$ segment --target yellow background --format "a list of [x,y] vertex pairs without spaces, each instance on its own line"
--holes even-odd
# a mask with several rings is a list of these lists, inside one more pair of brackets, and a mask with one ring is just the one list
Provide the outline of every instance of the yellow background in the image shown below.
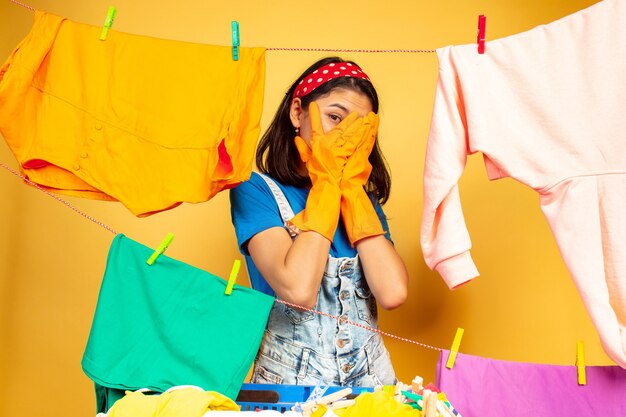
[[[408,304],[394,311],[382,313],[380,327],[387,332],[438,347],[449,348],[457,327],[465,328],[461,352],[505,360],[573,365],[577,340],[584,340],[588,364],[610,364],[560,257],[534,191],[510,179],[488,182],[480,155],[470,157],[460,187],[466,220],[474,244],[473,255],[482,276],[453,292],[425,266],[419,244],[419,227],[421,218],[423,162],[437,75],[436,55],[430,53],[336,53],[359,63],[373,80],[381,96],[381,143],[393,174],[392,196],[386,208],[395,245],[408,266],[411,281]],[[83,374],[79,364],[89,331],[112,234],[39,191],[22,184],[19,178],[0,168],[0,416],[94,416],[95,404],[91,381]],[[240,21],[242,46],[383,49],[432,49],[452,44],[475,43],[478,14],[487,14],[487,39],[501,38],[550,22],[591,5],[596,0],[550,0],[326,1],[178,1],[118,0],[114,30],[182,41],[230,45],[230,20]],[[221,193],[211,201],[195,205],[187,204],[142,220],[135,217],[120,204],[66,197],[67,201],[94,218],[146,245],[156,247],[168,231],[177,235],[166,254],[226,278],[235,259],[240,257],[230,219],[227,193]],[[286,88],[312,62],[329,53],[313,52],[268,51],[263,128],[268,124]],[[437,351],[386,338],[399,378],[408,383],[417,373],[434,382]],[[109,1],[31,0],[29,5],[87,24],[102,25]],[[32,13],[5,0],[0,0],[0,56],[3,60],[30,29]],[[16,162],[3,140],[0,144],[0,161],[16,169]],[[247,284],[244,269],[238,282]]]

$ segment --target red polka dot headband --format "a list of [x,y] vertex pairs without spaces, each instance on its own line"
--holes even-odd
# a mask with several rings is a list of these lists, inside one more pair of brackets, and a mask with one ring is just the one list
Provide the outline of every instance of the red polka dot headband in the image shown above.
[[329,63],[317,69],[300,81],[295,90],[293,96],[293,98],[306,96],[318,87],[333,79],[341,77],[348,77],[359,78],[370,81],[369,77],[355,64],[344,62],[339,62],[337,63]]

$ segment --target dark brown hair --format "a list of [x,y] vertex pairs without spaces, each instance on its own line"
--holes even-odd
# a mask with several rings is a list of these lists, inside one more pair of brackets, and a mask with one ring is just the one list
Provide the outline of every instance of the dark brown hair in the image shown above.
[[[301,159],[294,142],[295,133],[290,117],[290,109],[294,91],[299,82],[316,69],[330,63],[352,62],[336,57],[328,57],[318,61],[308,68],[292,85],[286,93],[270,125],[260,140],[256,154],[256,162],[258,169],[274,178],[283,184],[302,187],[310,185],[310,178],[299,173]],[[367,96],[371,102],[373,112],[378,114],[379,106],[378,95],[371,82],[363,79],[350,77],[340,77],[331,80],[320,86],[309,94],[301,98],[303,108],[307,110],[309,103],[337,88],[344,88],[359,92]],[[386,162],[379,147],[377,139],[368,160],[372,166],[372,171],[365,188],[368,193],[372,193],[382,205],[389,199],[391,180]]]

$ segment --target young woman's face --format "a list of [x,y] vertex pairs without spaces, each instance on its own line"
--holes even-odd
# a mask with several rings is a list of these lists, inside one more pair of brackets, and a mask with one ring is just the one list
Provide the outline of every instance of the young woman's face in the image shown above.
[[[369,99],[365,94],[354,90],[342,88],[335,88],[325,95],[320,97],[315,101],[319,107],[322,126],[325,134],[333,128],[352,112],[357,112],[361,118],[365,116],[370,112],[373,111],[372,104]],[[299,134],[306,142],[310,147],[311,131],[311,127],[308,109],[301,109],[296,115],[297,121],[292,118],[292,122],[294,122],[294,127],[299,128]]]

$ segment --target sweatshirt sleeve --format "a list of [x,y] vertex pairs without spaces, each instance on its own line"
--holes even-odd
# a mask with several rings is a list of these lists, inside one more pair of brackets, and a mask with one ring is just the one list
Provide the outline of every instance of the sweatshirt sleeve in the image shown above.
[[424,175],[424,203],[420,237],[421,246],[425,260],[429,268],[438,272],[451,290],[479,275],[470,253],[471,243],[463,215],[458,187],[458,182],[465,167],[469,149],[464,105],[458,77],[452,67],[448,65],[450,50],[448,46],[437,51],[439,60],[439,74],[427,146]]

